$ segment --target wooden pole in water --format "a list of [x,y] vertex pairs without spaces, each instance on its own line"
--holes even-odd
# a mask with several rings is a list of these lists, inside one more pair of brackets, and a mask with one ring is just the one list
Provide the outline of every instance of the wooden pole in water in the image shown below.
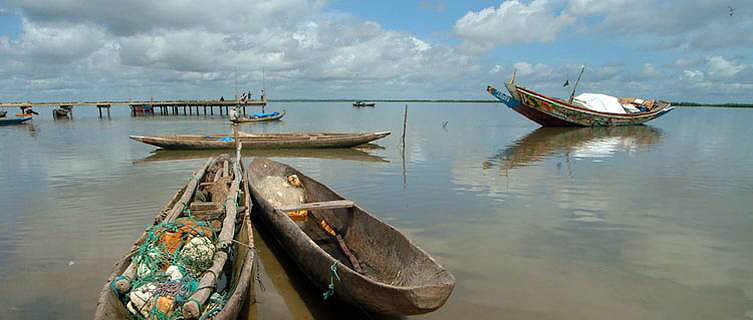
[[403,125],[402,140],[403,146],[405,145],[405,141],[407,122],[407,114],[408,106],[406,103],[404,110],[404,120]]

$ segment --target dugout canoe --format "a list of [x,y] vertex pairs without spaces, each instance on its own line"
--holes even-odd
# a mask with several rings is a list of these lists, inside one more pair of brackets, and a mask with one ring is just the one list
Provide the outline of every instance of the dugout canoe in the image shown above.
[[514,75],[511,80],[505,84],[510,96],[491,86],[487,86],[487,92],[511,109],[544,127],[587,127],[610,126],[638,125],[657,118],[673,110],[670,102],[659,100],[648,100],[629,98],[623,98],[618,100],[624,100],[625,104],[639,111],[620,113],[598,111],[588,108],[585,104],[575,101],[569,102],[556,98],[550,97],[517,85]]
[[[195,290],[185,294],[181,299],[175,299],[173,312],[180,312],[185,319],[198,318],[189,316],[192,304],[204,303],[197,311],[204,312],[212,300],[207,298],[215,290],[223,290],[227,302],[213,315],[212,319],[236,319],[247,300],[253,272],[254,250],[248,249],[253,247],[253,233],[249,215],[252,207],[248,185],[241,162],[224,157],[210,158],[192,177],[188,183],[175,193],[155,217],[152,227],[165,228],[163,222],[179,221],[175,218],[186,217],[189,213],[193,219],[215,219],[222,220],[222,227],[218,234],[217,246],[229,249],[218,249],[213,256],[211,269],[201,274],[198,285]],[[135,317],[120,300],[132,289],[128,276],[137,280],[137,264],[131,262],[144,242],[149,241],[150,233],[144,232],[122,259],[115,264],[112,272],[101,288],[94,319],[131,319]],[[219,196],[215,199],[211,199],[216,189],[207,188],[218,188],[218,183],[225,184],[226,197]],[[224,289],[219,288],[215,274],[222,274],[227,280]],[[232,178],[224,178],[227,172],[232,172]],[[197,203],[197,197],[202,197],[202,201],[212,201]],[[236,209],[236,196],[241,203]],[[206,209],[213,205],[217,210]],[[196,225],[190,230],[197,230]],[[223,165],[227,159],[228,166]],[[208,193],[210,200],[206,199]]]
[[[348,148],[364,144],[388,136],[391,132],[383,132],[345,133],[326,133],[322,132],[302,133],[278,133],[258,134],[240,133],[239,137],[244,150],[255,149],[315,148]],[[187,150],[210,149],[234,149],[235,145],[232,135],[166,135],[162,136],[129,136],[130,139],[159,147],[164,149]]]
[[[308,278],[316,285],[339,299],[375,313],[400,316],[428,313],[439,308],[447,301],[455,285],[454,276],[425,251],[420,248],[393,227],[383,222],[356,204],[346,199],[325,185],[284,164],[264,158],[255,158],[248,167],[248,179],[254,201],[262,213],[258,216],[269,227],[276,240]],[[339,279],[332,278],[335,269]]]
[[250,117],[241,117],[235,120],[231,120],[231,122],[238,123],[250,123],[257,122],[274,121],[279,120],[286,115],[286,111],[284,110],[281,112],[275,112],[263,114],[256,114]]

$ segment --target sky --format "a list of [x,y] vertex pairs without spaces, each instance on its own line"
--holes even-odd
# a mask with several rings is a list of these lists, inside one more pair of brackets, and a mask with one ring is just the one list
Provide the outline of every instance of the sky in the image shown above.
[[477,0],[459,1],[437,0],[400,1],[388,0],[220,0],[214,1],[154,0],[0,0],[0,101],[163,99],[227,98],[242,90],[258,93],[263,87],[270,99],[312,98],[417,99],[492,99],[483,90],[488,85],[501,86],[516,69],[519,84],[549,96],[567,97],[572,87],[562,87],[566,80],[574,83],[582,66],[586,67],[577,91],[681,101],[751,103],[753,97],[753,4],[748,0],[709,1],[705,0]]

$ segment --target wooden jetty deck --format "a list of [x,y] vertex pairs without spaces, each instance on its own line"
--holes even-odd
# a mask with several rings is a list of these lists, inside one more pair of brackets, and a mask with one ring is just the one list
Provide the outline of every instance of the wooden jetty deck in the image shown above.
[[242,114],[246,114],[245,106],[266,106],[268,100],[262,99],[260,100],[247,100],[243,101],[233,100],[176,100],[154,101],[143,100],[137,101],[132,100],[126,101],[63,101],[41,102],[0,102],[0,107],[35,107],[84,106],[95,106],[98,108],[100,117],[102,117],[102,109],[106,109],[109,118],[110,111],[110,107],[119,105],[130,107],[132,116],[152,114],[156,111],[162,115],[177,115],[181,114],[186,115],[200,114],[200,108],[203,108],[203,115],[214,115],[214,107],[219,108],[219,115],[228,114],[228,108],[238,105],[242,108]]

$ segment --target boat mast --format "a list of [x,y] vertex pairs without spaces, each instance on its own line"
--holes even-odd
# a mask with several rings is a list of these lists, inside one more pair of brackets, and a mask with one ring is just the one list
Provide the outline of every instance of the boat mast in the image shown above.
[[583,73],[585,67],[586,66],[582,65],[581,70],[574,86],[568,102],[570,104],[574,103],[573,102],[574,97],[576,89]]

